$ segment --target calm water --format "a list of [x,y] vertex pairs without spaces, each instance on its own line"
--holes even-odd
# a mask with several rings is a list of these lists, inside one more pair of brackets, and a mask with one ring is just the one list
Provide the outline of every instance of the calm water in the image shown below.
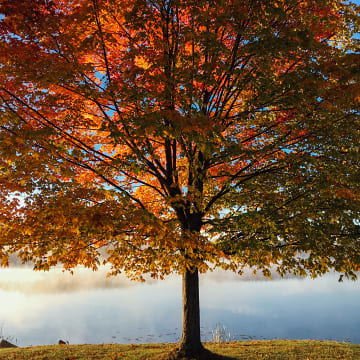
[[[59,339],[68,340],[71,344],[80,343],[101,343],[174,342],[179,340],[181,323],[181,282],[179,277],[175,276],[163,281],[149,281],[145,283],[134,283],[123,277],[105,279],[105,271],[93,272],[83,269],[76,270],[75,275],[63,274],[59,269],[46,273],[37,273],[25,268],[14,269],[0,269],[0,326],[3,336],[9,337],[20,346],[57,343]],[[345,281],[338,284],[336,275],[329,275],[320,279],[277,279],[270,281],[250,276],[238,277],[232,273],[215,272],[208,275],[202,275],[200,281],[201,321],[204,340],[212,340],[211,330],[219,323],[226,328],[232,337],[240,340],[249,338],[262,339],[284,338],[327,339],[360,343],[360,282]]]

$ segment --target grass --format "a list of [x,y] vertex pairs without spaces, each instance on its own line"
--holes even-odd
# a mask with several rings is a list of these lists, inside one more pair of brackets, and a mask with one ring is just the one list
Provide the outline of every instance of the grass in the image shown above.
[[[304,340],[273,340],[271,341],[256,341],[220,343],[204,343],[205,347],[214,353],[234,359],[240,359],[257,360],[261,359],[292,360],[315,360],[328,359],[360,360],[360,345],[326,341]],[[110,344],[103,344],[101,345],[62,345],[40,346],[11,349],[0,349],[0,360],[88,360],[92,359],[97,360],[126,360],[157,359],[169,352],[174,346],[174,344],[132,344],[128,345]]]

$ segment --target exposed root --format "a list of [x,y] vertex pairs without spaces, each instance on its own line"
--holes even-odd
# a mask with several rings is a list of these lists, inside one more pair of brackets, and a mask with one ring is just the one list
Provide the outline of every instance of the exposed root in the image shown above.
[[181,348],[177,347],[174,349],[169,353],[165,355],[160,359],[163,360],[227,360],[230,358],[213,353],[207,349],[203,348],[198,351],[194,353],[191,351]]

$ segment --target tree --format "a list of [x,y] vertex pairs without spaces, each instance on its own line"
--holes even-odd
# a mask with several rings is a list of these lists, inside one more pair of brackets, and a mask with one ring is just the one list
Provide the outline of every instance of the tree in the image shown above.
[[59,263],[69,270],[79,264],[95,269],[102,263],[111,264],[111,274],[124,273],[140,281],[144,272],[162,278],[172,272],[181,273],[183,280],[183,334],[178,349],[170,357],[201,357],[204,352],[200,339],[198,274],[217,267],[241,273],[246,266],[270,276],[273,269],[281,273],[321,275],[332,269],[355,280],[360,264],[360,156],[359,83],[360,65],[359,42],[353,36],[359,29],[359,7],[339,0],[227,0],[198,1],[158,0],[3,0],[0,5],[1,20],[0,29],[0,198],[0,257],[2,266],[8,266],[9,254],[16,253],[24,262],[33,261],[35,270],[46,270]]

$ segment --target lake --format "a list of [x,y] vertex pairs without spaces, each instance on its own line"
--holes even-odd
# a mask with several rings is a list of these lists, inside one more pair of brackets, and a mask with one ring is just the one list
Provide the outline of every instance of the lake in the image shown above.
[[[163,281],[150,280],[144,283],[131,282],[122,276],[105,279],[106,269],[95,272],[85,269],[76,269],[73,276],[58,269],[46,273],[34,272],[28,268],[18,268],[0,269],[0,334],[21,346],[57,343],[59,339],[68,340],[70,344],[85,343],[108,343],[175,342],[179,340],[181,333],[181,278],[174,275]],[[294,278],[266,280],[260,276],[245,275],[241,277],[229,272],[216,271],[200,277],[200,293],[202,336],[203,340],[212,340],[212,332],[220,322],[230,337],[237,340],[286,338],[291,339],[324,339],[360,343],[360,283],[347,280],[338,283],[338,275],[330,274],[316,280]]]

